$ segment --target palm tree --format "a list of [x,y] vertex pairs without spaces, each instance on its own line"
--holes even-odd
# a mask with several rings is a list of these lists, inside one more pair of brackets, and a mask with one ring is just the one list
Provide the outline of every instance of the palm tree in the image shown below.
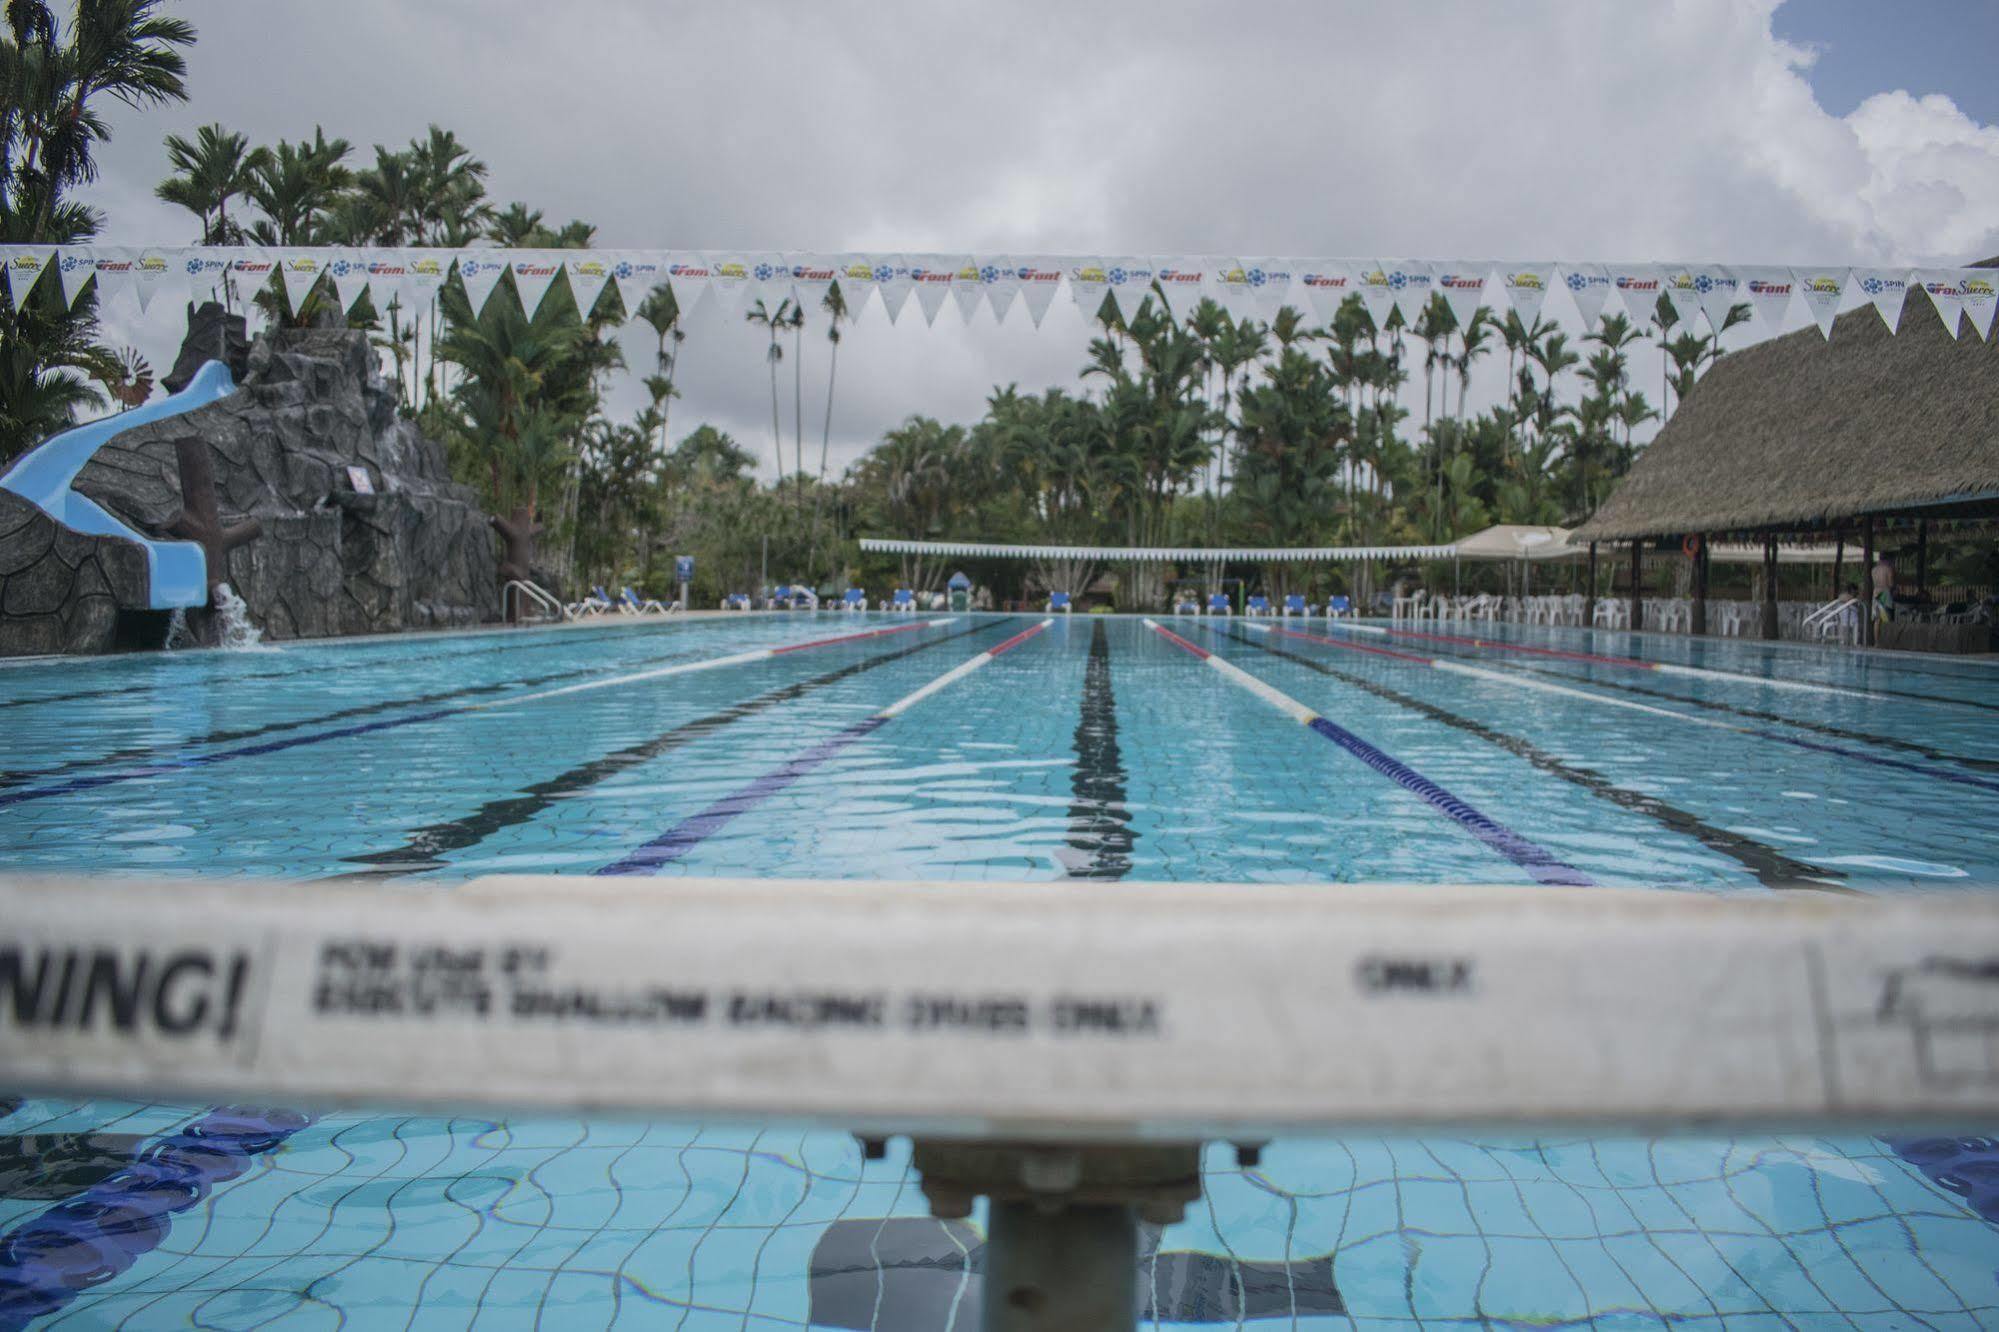
[[659,432],[660,452],[665,453],[668,434],[667,410],[670,399],[677,395],[674,380],[679,345],[687,336],[681,326],[678,304],[670,286],[662,283],[649,291],[639,304],[635,315],[653,329],[656,335],[655,375],[647,379],[647,386],[654,405],[660,412]]
[[486,233],[498,245],[511,248],[528,247],[538,245],[537,237],[548,235],[543,226],[543,213],[538,210],[531,210],[523,203],[516,201],[491,216]]
[[342,164],[351,148],[345,139],[326,140],[323,129],[316,126],[314,141],[295,145],[281,140],[275,150],[259,150],[260,159],[250,168],[248,195],[266,217],[248,230],[251,238],[261,244],[290,246],[319,243],[326,213],[338,195],[352,183],[353,173]]
[[766,359],[769,370],[773,435],[777,481],[781,483],[783,470],[782,443],[777,391],[777,367],[783,355],[779,334],[787,325],[792,302],[787,298],[780,301],[775,311],[768,309],[762,299],[757,300],[745,316],[748,322],[766,327],[769,337]]
[[829,345],[828,382],[824,418],[822,428],[822,447],[817,486],[815,487],[812,531],[814,550],[818,547],[820,520],[826,481],[837,367],[837,353],[842,337],[839,325],[850,316],[840,285],[836,282],[828,287],[820,305],[828,317],[827,337]]
[[154,194],[163,201],[187,209],[201,219],[200,245],[234,244],[241,239],[242,230],[228,219],[228,201],[249,193],[257,171],[269,162],[269,149],[250,147],[246,135],[229,131],[219,124],[200,126],[193,141],[171,134],[164,141],[174,174],[157,186]]

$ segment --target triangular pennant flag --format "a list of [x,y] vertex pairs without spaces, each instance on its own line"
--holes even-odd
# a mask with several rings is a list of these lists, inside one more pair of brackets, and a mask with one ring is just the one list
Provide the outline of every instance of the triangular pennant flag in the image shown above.
[[1873,304],[1891,333],[1897,331],[1911,276],[1908,269],[1856,268],[1853,272],[1853,279]]
[[1642,327],[1654,316],[1659,298],[1664,292],[1664,282],[1659,265],[1646,263],[1607,264],[1611,287],[1632,319]]
[[[666,281],[664,258],[658,251],[621,251],[609,255],[611,279],[616,286],[628,320],[637,318],[640,307],[657,287]],[[676,293],[676,307],[684,316],[685,306],[680,304]]]
[[1273,318],[1281,308],[1298,300],[1293,290],[1295,279],[1295,269],[1291,262],[1283,258],[1262,257],[1246,260],[1244,266],[1250,289],[1260,314],[1267,318]]
[[1720,334],[1730,313],[1742,300],[1741,279],[1733,269],[1718,265],[1708,264],[1694,267],[1693,282],[1699,306],[1707,318],[1711,329],[1716,335]]
[[1224,258],[1216,261],[1210,275],[1214,297],[1234,321],[1239,322],[1255,317],[1256,302],[1247,267],[1238,259]]
[[108,309],[112,300],[128,291],[135,291],[137,284],[137,251],[124,247],[101,246],[92,248],[91,255],[98,288],[98,303],[100,310]]
[[612,256],[602,252],[584,250],[565,253],[562,257],[562,267],[580,317],[587,321],[611,276]]
[[666,257],[666,277],[684,321],[712,287],[712,275],[706,257],[691,253],[669,253]]
[[1676,314],[1678,326],[1693,332],[1701,307],[1695,273],[1691,267],[1680,265],[1661,266],[1659,271],[1664,295]]
[[1839,309],[1850,275],[1846,268],[1827,268],[1805,269],[1793,269],[1793,277],[1816,323],[1825,337],[1829,339],[1832,326]]
[[789,312],[796,297],[788,260],[782,254],[766,253],[750,257],[749,299],[751,303],[761,302],[765,311],[774,317]]
[[836,264],[832,257],[815,254],[788,255],[794,297],[805,311],[815,314],[822,309],[826,295],[836,279]]
[[1020,289],[1017,261],[1008,256],[984,256],[976,261],[979,278],[987,302],[993,313],[995,322],[1003,321]]
[[369,286],[370,276],[361,252],[341,251],[336,253],[327,266],[327,274],[333,285],[336,300],[343,312],[351,309]]
[[1419,318],[1434,292],[1434,268],[1426,262],[1411,260],[1396,261],[1388,270],[1388,281],[1394,303],[1407,323],[1413,323]]
[[65,303],[73,307],[84,289],[96,272],[95,258],[90,250],[78,247],[64,247],[58,254],[54,265]]
[[303,250],[288,250],[278,255],[278,264],[284,290],[290,310],[296,315],[311,291],[325,273],[326,260],[323,253]]
[[1781,332],[1796,285],[1789,268],[1777,266],[1742,266],[1734,270],[1741,285],[1741,293],[1749,302],[1759,320],[1772,333]]
[[1321,323],[1331,323],[1344,301],[1355,290],[1355,276],[1353,266],[1339,261],[1313,259],[1302,261],[1297,265],[1296,284],[1311,315]]
[[17,309],[23,304],[34,287],[49,269],[51,250],[19,246],[0,246],[0,276],[4,276],[12,303]]
[[1949,269],[1920,270],[1915,276],[1918,283],[1928,295],[1951,338],[1956,339],[1960,332],[1960,323],[1964,307],[1962,283],[1958,271]]
[[535,316],[555,278],[562,270],[562,258],[557,252],[524,250],[511,252],[507,260],[508,267],[513,276],[516,293],[526,314],[531,318]]
[[1503,297],[1523,325],[1531,328],[1539,316],[1554,278],[1554,265],[1547,263],[1518,263],[1501,267],[1499,285]]
[[836,278],[849,320],[857,320],[874,294],[877,284],[877,269],[875,261],[869,256],[860,254],[848,254],[835,259]]
[[1376,330],[1385,328],[1394,307],[1395,292],[1391,284],[1390,266],[1376,261],[1362,264],[1357,277],[1357,290]]
[[1152,262],[1154,278],[1163,293],[1170,312],[1177,318],[1184,320],[1193,314],[1200,301],[1206,297],[1207,268],[1202,260],[1192,257],[1161,257]]
[[981,277],[979,264],[969,256],[959,256],[954,265],[950,291],[964,321],[968,324],[984,298],[985,290]]
[[1612,278],[1604,266],[1592,263],[1562,264],[1563,282],[1578,310],[1585,331],[1594,329],[1612,290]]
[[456,262],[459,276],[475,318],[481,315],[507,265],[497,251],[461,251]]
[[1038,328],[1051,305],[1063,275],[1059,266],[1023,260],[1016,267],[1016,276],[1019,283],[1023,303],[1034,326]]
[[705,256],[708,270],[708,284],[711,292],[727,315],[734,316],[743,312],[747,307],[751,294],[750,289],[753,281],[751,260],[740,254],[712,253]]
[[880,293],[883,306],[892,323],[897,321],[914,287],[911,264],[907,257],[900,255],[874,255],[876,285]]
[[1434,287],[1442,296],[1451,310],[1460,330],[1467,329],[1484,301],[1484,291],[1491,264],[1461,261],[1456,263],[1438,263]]
[[1088,257],[1071,259],[1066,268],[1071,297],[1087,322],[1094,323],[1100,316],[1109,288],[1107,267],[1100,258]]
[[456,257],[456,252],[431,248],[415,248],[404,250],[402,256],[412,311],[417,314],[425,313],[431,308],[449,275],[450,267]]
[[236,247],[229,262],[228,276],[237,300],[244,302],[247,312],[252,299],[269,284],[278,271],[277,257],[262,247]]
[[910,276],[918,304],[926,323],[932,325],[949,292],[957,266],[954,257],[931,254],[910,256]]
[[1969,319],[1974,331],[1980,339],[1987,339],[1994,324],[1995,307],[1999,307],[1999,282],[1999,272],[1989,268],[1960,269],[1960,297],[1965,317]]
[[[406,251],[399,249],[364,249],[355,254],[356,267],[364,273],[373,306],[377,312],[386,314],[393,305],[405,316],[411,315],[413,303],[410,269]],[[472,294],[468,286],[468,298]]]
[[1121,318],[1128,321],[1135,317],[1146,300],[1151,298],[1155,271],[1151,260],[1138,256],[1123,256],[1106,259],[1105,271],[1107,292],[1118,308]]
[[148,247],[133,251],[134,259],[134,286],[141,312],[145,313],[163,285],[179,271],[172,256],[163,249]]

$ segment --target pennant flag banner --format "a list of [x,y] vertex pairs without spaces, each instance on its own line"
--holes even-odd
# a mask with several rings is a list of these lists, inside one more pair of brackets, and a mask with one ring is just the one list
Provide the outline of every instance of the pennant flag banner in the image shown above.
[[979,281],[985,292],[985,298],[997,322],[1003,321],[1020,289],[1018,262],[1011,255],[983,258],[978,267]]
[[468,252],[460,255],[457,261],[457,270],[475,318],[482,313],[507,265],[497,254],[489,258],[485,252]]
[[1999,271],[1983,268],[1962,271],[1960,278],[1960,298],[1964,315],[1969,319],[1974,331],[1980,339],[1987,339],[1994,325],[1995,307],[1999,305],[1999,286],[1995,286],[1995,279],[1999,279]]
[[704,257],[691,254],[677,254],[669,256],[666,268],[667,279],[684,320],[697,305],[710,288],[710,269]]
[[1289,261],[1278,258],[1259,258],[1246,261],[1245,269],[1251,291],[1255,298],[1258,310],[1265,318],[1274,318],[1279,309],[1295,300],[1293,289],[1296,281],[1295,270]]
[[1539,316],[1554,276],[1554,266],[1550,264],[1518,264],[1501,268],[1500,287],[1507,303],[1517,314],[1524,325],[1531,328]]
[[563,269],[580,316],[587,318],[610,280],[613,257],[606,254],[584,250],[567,253],[563,256]]
[[1772,333],[1780,332],[1796,286],[1789,268],[1768,266],[1749,266],[1736,269],[1741,292],[1748,300],[1755,314]]
[[1358,277],[1358,293],[1375,327],[1379,329],[1386,325],[1396,302],[1389,267],[1377,261],[1365,265]]
[[0,245],[0,276],[12,301],[24,301],[49,277],[56,298],[73,304],[94,280],[101,302],[132,292],[142,313],[164,285],[200,301],[223,297],[247,301],[277,278],[293,310],[325,279],[345,309],[369,293],[378,312],[396,305],[412,316],[428,306],[454,269],[475,312],[482,312],[502,275],[510,272],[525,309],[537,312],[558,275],[564,277],[584,314],[594,310],[606,286],[615,284],[630,319],[655,289],[667,284],[684,316],[711,293],[732,316],[755,298],[772,310],[793,299],[811,316],[837,284],[849,317],[857,317],[876,291],[893,322],[914,292],[927,323],[935,321],[948,296],[968,321],[983,301],[1000,321],[1019,299],[1039,327],[1061,284],[1091,320],[1107,300],[1128,320],[1156,295],[1178,320],[1211,298],[1235,319],[1269,321],[1287,306],[1327,324],[1353,296],[1380,328],[1396,313],[1413,323],[1440,294],[1462,328],[1486,305],[1512,309],[1528,325],[1547,316],[1545,302],[1559,277],[1586,328],[1597,325],[1612,295],[1635,322],[1651,323],[1661,298],[1690,327],[1698,312],[1717,333],[1745,302],[1768,331],[1781,332],[1793,295],[1801,298],[1826,337],[1852,283],[1894,332],[1911,288],[1918,287],[1953,336],[1965,317],[1982,340],[1993,335],[1997,273],[1990,269],[1632,263],[1455,261],[1132,255],[1094,256],[850,254],[405,248],[28,246]]
[[1467,329],[1482,302],[1490,265],[1457,262],[1436,264],[1435,289],[1442,295],[1451,310],[1459,329]]
[[326,260],[322,253],[313,251],[288,251],[279,257],[278,263],[289,308],[296,313],[325,272]]
[[1351,265],[1314,260],[1302,265],[1297,281],[1312,312],[1321,322],[1330,323],[1340,306],[1355,289],[1354,269]]
[[1069,284],[1072,297],[1086,321],[1093,321],[1097,318],[1109,288],[1107,268],[1101,259],[1085,258],[1072,261],[1068,269]]
[[1822,334],[1829,339],[1833,323],[1844,295],[1849,273],[1847,269],[1793,269],[1793,277]]
[[1735,306],[1741,302],[1741,280],[1731,269],[1717,265],[1703,265],[1693,269],[1693,285],[1700,308],[1706,315],[1712,330],[1717,334],[1721,332],[1728,316]]
[[1606,266],[1593,263],[1563,264],[1564,283],[1581,317],[1585,331],[1594,329],[1613,289],[1613,279]]
[[1016,267],[1016,274],[1020,287],[1022,301],[1034,326],[1039,327],[1054,298],[1063,276],[1061,268],[1050,260],[1022,260]]
[[859,255],[848,255],[837,263],[838,283],[849,318],[858,319],[877,287],[877,270],[873,259]]
[[1206,294],[1207,267],[1199,258],[1177,257],[1154,260],[1153,278],[1162,291],[1169,310],[1177,319],[1189,318]]
[[1852,271],[1853,279],[1865,296],[1871,301],[1891,332],[1896,332],[1910,282],[1910,271],[1902,269],[1857,268]]
[[925,255],[912,262],[910,274],[918,304],[927,325],[934,325],[935,319],[950,291],[959,263],[953,256]]
[[86,249],[64,249],[59,255],[55,267],[63,298],[68,305],[73,307],[84,288],[96,273],[96,262],[94,252]]
[[1129,320],[1135,317],[1146,300],[1151,298],[1155,269],[1152,260],[1135,256],[1126,256],[1108,260],[1106,276],[1110,294],[1123,318]]
[[1955,270],[1932,269],[1918,272],[1915,276],[1918,283],[1926,292],[1952,338],[1958,337],[1964,305],[1961,279]]
[[1401,260],[1388,270],[1388,283],[1394,303],[1406,323],[1413,323],[1420,318],[1434,291],[1434,270],[1431,264],[1413,260]]
[[628,319],[637,318],[639,309],[653,290],[667,282],[664,257],[654,252],[615,252],[611,257],[611,278],[617,288]]

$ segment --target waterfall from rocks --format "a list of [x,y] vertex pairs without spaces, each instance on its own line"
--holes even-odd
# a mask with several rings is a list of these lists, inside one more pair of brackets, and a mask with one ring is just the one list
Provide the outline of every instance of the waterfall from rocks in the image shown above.
[[214,592],[215,611],[219,633],[217,645],[226,650],[237,650],[257,647],[261,640],[263,632],[251,622],[247,605],[227,583],[216,584]]

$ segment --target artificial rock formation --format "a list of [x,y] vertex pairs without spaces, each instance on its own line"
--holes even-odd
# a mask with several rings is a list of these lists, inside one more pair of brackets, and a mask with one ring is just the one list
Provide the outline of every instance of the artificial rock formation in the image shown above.
[[107,651],[120,644],[121,607],[145,606],[149,588],[144,551],[131,541],[85,535],[58,523],[34,505],[8,491],[0,489],[0,656]]
[[[443,450],[397,413],[394,394],[382,380],[365,331],[328,328],[278,331],[259,337],[249,350],[238,391],[212,405],[121,434],[100,450],[79,476],[75,487],[143,532],[196,539],[226,558],[226,571],[210,566],[211,582],[227,581],[268,639],[298,638],[477,624],[498,617],[498,561],[494,538],[472,490],[451,480]],[[227,345],[227,329],[194,327],[182,359],[196,362],[209,345]],[[214,508],[201,493],[203,454],[213,470]],[[260,529],[254,540],[244,537],[250,522]]]

